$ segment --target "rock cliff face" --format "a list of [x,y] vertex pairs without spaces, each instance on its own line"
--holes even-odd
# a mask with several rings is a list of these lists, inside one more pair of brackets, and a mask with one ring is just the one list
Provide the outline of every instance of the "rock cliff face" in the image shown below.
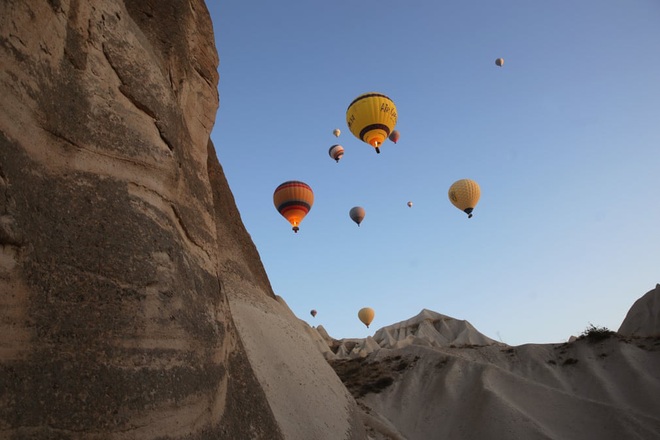
[[[244,335],[236,328],[229,300],[244,294],[279,311],[281,321],[303,335],[301,325],[274,296],[256,250],[241,221],[209,137],[217,108],[217,59],[211,23],[204,1],[130,0],[8,0],[0,3],[0,252],[0,438],[249,439],[306,438],[298,434],[311,415],[319,415],[319,406],[302,398],[283,415],[277,406],[279,396],[268,388],[269,370],[258,363],[261,342],[249,337],[249,324],[243,318]],[[282,364],[319,367],[297,383],[294,393],[313,396],[313,377],[335,392],[336,419],[324,436],[307,438],[360,438],[364,432],[356,421],[355,403],[307,337],[301,347],[312,360],[299,360],[300,352],[290,350]]]

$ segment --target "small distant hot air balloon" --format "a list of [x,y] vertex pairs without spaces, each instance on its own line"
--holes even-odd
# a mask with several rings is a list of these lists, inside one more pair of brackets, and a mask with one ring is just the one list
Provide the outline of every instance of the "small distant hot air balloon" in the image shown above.
[[453,183],[449,189],[448,196],[451,202],[454,206],[468,214],[468,218],[472,218],[472,212],[480,198],[480,188],[476,181],[468,179],[462,179]]
[[329,153],[330,157],[332,157],[338,163],[339,161],[342,157],[344,153],[344,149],[341,145],[337,144],[330,146]]
[[360,224],[363,220],[366,214],[365,208],[358,206],[355,207],[351,208],[350,212],[349,210],[349,215],[352,220],[357,223],[358,227]]
[[279,213],[291,223],[293,231],[298,232],[300,223],[310,210],[314,201],[314,195],[310,186],[303,182],[299,181],[287,181],[277,187],[273,195],[274,204]]
[[495,63],[498,67],[502,67],[504,63],[504,59],[502,58],[497,58],[495,62]]
[[413,202],[412,201],[408,201],[407,204],[407,206],[411,208],[413,206]]
[[358,318],[359,318],[361,322],[365,324],[368,329],[369,327],[375,316],[375,313],[373,309],[368,307],[367,307],[360,309],[358,313]]
[[347,110],[346,115],[347,125],[354,136],[375,148],[377,153],[381,153],[379,148],[393,130],[397,122],[397,110],[393,101],[385,95],[378,93],[372,92],[360,95],[356,99],[352,101]]
[[317,311],[313,309],[310,312],[311,316],[314,317],[317,315]]
[[333,130],[333,134],[337,137],[339,137],[341,133],[340,129],[337,128]]
[[398,130],[394,130],[390,133],[389,138],[392,142],[396,144],[400,137],[400,134]]

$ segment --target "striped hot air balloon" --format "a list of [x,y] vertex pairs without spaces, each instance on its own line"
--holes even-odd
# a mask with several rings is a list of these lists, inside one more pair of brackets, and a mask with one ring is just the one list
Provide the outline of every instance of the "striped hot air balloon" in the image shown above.
[[338,163],[339,161],[342,157],[344,153],[344,149],[341,145],[337,144],[330,146],[329,153],[330,157],[332,157]]
[[360,95],[349,105],[346,114],[347,125],[354,136],[375,148],[377,153],[381,153],[379,147],[388,137],[396,125],[398,116],[396,107],[394,103],[390,98],[383,94],[373,92]]
[[468,214],[468,218],[472,218],[472,212],[480,198],[480,188],[476,181],[468,179],[462,179],[453,183],[449,189],[448,196],[451,202],[454,206]]
[[287,181],[277,187],[273,195],[274,204],[279,213],[291,223],[294,232],[298,232],[300,223],[310,210],[314,201],[314,195],[310,186],[303,182],[299,181]]

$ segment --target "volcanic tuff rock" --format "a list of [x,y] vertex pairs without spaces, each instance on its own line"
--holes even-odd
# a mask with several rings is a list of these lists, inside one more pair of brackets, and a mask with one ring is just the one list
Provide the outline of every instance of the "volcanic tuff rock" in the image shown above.
[[655,288],[647,293],[635,302],[629,311],[617,333],[627,336],[648,337],[660,336],[660,284],[657,284]]
[[372,337],[362,338],[350,338],[339,340],[334,340],[328,336],[324,329],[320,326],[316,329],[307,330],[319,346],[326,344],[321,351],[327,359],[335,359],[363,357],[381,349],[398,349],[413,345],[432,347],[444,347],[496,345],[506,345],[485,336],[473,327],[468,321],[456,319],[424,308],[419,314],[407,320],[381,328]]
[[[333,351],[321,350],[357,400],[366,415],[364,419],[371,439],[423,439],[437,438],[486,440],[491,439],[557,439],[568,440],[601,439],[609,440],[630,439],[654,440],[660,438],[660,337],[635,337],[637,331],[653,332],[650,317],[657,317],[658,286],[635,303],[622,326],[631,320],[638,324],[632,327],[633,336],[624,336],[609,332],[598,332],[561,344],[529,344],[513,347],[488,339],[467,323],[426,310],[406,321],[378,330],[374,336],[364,339],[330,340],[328,345]],[[328,340],[317,331],[317,341]]]
[[[209,137],[217,108],[217,57],[209,14],[202,0],[7,0],[0,3],[0,357],[0,438],[193,439],[361,438],[365,435],[352,398],[285,306],[274,295],[254,245],[244,228]],[[281,381],[293,397],[286,406],[267,362],[275,358],[277,372],[295,371],[295,378]],[[254,317],[272,310],[278,313],[267,340],[259,340]],[[264,343],[273,347],[275,338],[286,355],[265,355]],[[314,395],[332,395],[329,412]]]

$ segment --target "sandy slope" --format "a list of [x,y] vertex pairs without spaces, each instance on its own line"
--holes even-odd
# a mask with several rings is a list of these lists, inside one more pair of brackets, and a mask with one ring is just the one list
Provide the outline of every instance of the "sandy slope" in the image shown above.
[[520,347],[434,348],[411,346],[397,350],[382,350],[375,354],[373,361],[382,362],[394,356],[411,359],[411,363],[383,392],[366,394],[360,400],[374,412],[387,419],[408,439],[454,438],[467,439],[519,438],[524,439],[652,439],[660,437],[660,340],[632,340],[628,342],[613,337],[605,341],[592,344],[583,339],[570,344],[525,345]]

